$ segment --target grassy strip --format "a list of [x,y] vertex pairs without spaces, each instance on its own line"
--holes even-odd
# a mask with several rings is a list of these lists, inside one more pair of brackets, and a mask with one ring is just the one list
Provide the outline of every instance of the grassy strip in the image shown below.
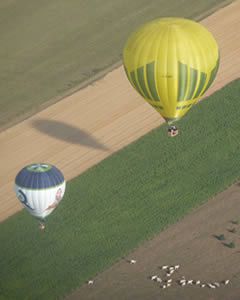
[[151,238],[169,225],[176,222],[192,209],[227,187],[240,177],[240,149],[239,96],[240,80],[230,84],[193,108],[191,112],[180,122],[181,134],[175,139],[167,138],[165,125],[156,129],[145,136],[68,183],[65,198],[57,210],[49,219],[46,233],[39,232],[32,218],[23,210],[0,225],[0,299],[54,299],[64,295],[83,283],[86,279],[105,269],[120,257],[126,254],[145,240]]
[[14,0],[10,1],[1,1],[0,6],[0,18],[1,22],[0,31],[1,40],[0,55],[1,74],[0,105],[0,126],[2,130],[55,102],[62,96],[79,88],[79,84],[94,77],[120,60],[123,46],[126,39],[130,32],[136,29],[140,24],[160,16],[183,16],[191,18],[202,16],[224,4],[231,2],[224,0],[171,0],[167,1],[163,0],[124,0],[118,1],[106,0],[102,1],[96,0],[87,1],[45,0],[40,1],[34,0]]

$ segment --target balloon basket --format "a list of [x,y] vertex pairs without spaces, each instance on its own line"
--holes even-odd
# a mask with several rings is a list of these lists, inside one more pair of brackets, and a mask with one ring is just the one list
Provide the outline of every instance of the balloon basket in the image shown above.
[[177,128],[174,126],[174,128],[170,127],[168,130],[168,135],[169,137],[173,137],[177,136],[179,132]]
[[39,224],[39,229],[42,231],[44,231],[46,227],[45,222],[44,221],[40,221]]

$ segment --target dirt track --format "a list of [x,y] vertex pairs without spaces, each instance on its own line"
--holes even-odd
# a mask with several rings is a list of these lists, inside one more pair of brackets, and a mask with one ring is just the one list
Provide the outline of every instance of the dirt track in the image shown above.
[[[95,278],[94,286],[84,285],[69,296],[65,300],[110,300],[114,299],[121,300],[153,300],[157,299],[172,300],[240,300],[240,266],[239,262],[240,252],[240,225],[232,225],[231,221],[240,217],[240,183],[234,185],[205,204],[187,216],[181,221],[167,229],[152,240],[145,243],[125,259],[123,259]],[[181,269],[172,276],[173,281],[172,286],[164,290],[160,288],[160,284],[151,281],[148,277],[155,274],[159,275],[163,280],[165,272],[159,269],[160,265],[170,265],[179,264]],[[180,287],[175,281],[180,279],[183,275],[188,279],[200,280],[203,282],[212,282],[230,279],[231,283],[227,286],[222,286],[218,289],[202,288],[195,286]],[[234,240],[236,247],[233,249],[227,248],[221,241],[217,240],[214,235],[224,234],[226,238],[224,242],[228,243]],[[137,260],[136,265],[131,265],[126,261],[133,258]],[[237,233],[230,233],[227,229],[237,228]]]
[[[22,208],[16,199],[13,190],[13,184],[16,173],[26,164],[40,161],[49,162],[58,166],[64,173],[67,180],[73,178],[111,154],[125,146],[159,125],[162,121],[157,113],[137,95],[127,81],[122,66],[107,75],[106,77],[90,86],[70,96],[21,123],[5,131],[0,134],[0,157],[2,158],[0,176],[1,187],[0,192],[0,222]],[[220,46],[221,56],[221,63],[218,77],[214,85],[210,90],[208,95],[239,76],[240,70],[240,30],[240,20],[239,16],[240,6],[240,1],[237,1],[207,18],[203,22],[215,36]]]

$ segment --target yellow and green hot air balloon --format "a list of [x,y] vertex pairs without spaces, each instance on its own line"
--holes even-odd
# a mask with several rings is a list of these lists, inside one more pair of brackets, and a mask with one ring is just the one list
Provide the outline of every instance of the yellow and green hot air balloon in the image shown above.
[[123,62],[126,74],[131,84],[142,97],[159,112],[162,117],[170,124],[184,116],[189,110],[199,99],[211,85],[216,76],[219,64],[219,51],[217,43],[211,33],[204,27],[200,24],[188,19],[180,18],[161,18],[146,24],[130,36],[125,46],[123,54]]

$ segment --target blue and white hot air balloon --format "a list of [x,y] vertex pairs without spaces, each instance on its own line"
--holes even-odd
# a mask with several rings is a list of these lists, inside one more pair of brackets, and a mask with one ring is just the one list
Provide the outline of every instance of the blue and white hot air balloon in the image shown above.
[[54,166],[49,164],[43,163],[37,164],[32,164],[25,167],[18,173],[15,179],[15,190],[17,197],[29,213],[33,216],[39,219],[44,220],[57,206],[62,199],[64,194],[66,185],[64,177],[61,171]]

